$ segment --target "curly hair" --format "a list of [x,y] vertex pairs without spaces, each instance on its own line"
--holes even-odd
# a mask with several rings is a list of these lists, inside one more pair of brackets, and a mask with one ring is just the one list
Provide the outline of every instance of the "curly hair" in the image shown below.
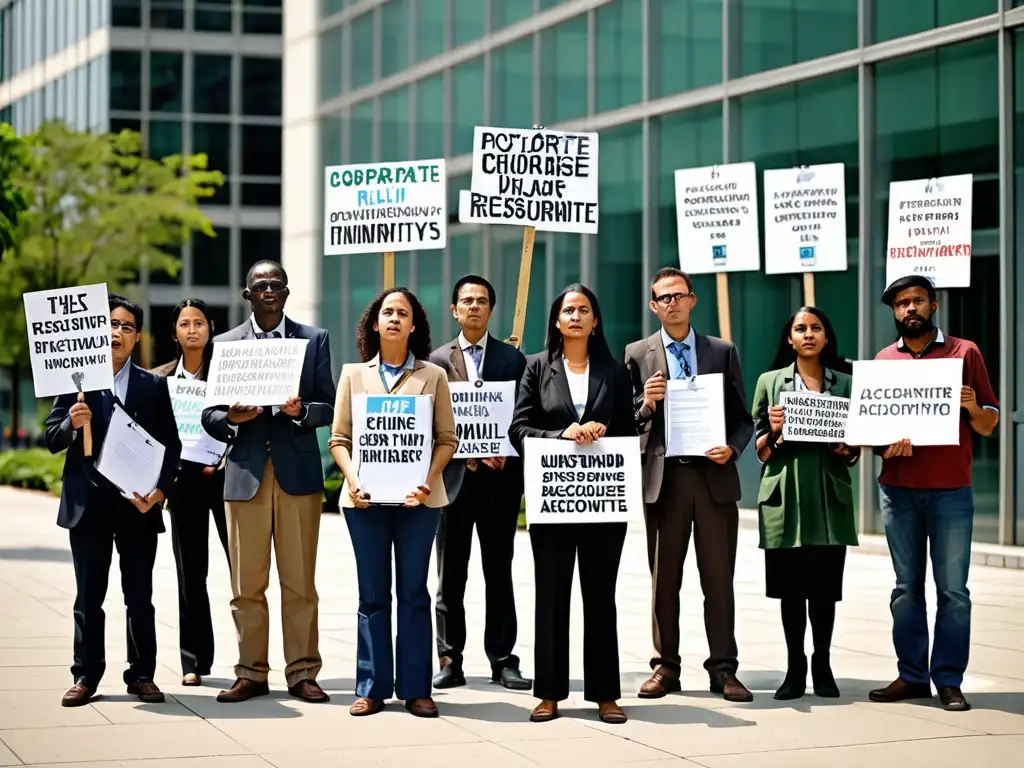
[[412,309],[412,324],[414,328],[408,338],[408,348],[416,359],[426,360],[431,352],[430,327],[428,318],[423,306],[412,291],[404,287],[399,287],[381,292],[367,307],[359,321],[356,332],[356,343],[358,352],[363,362],[368,362],[380,352],[380,336],[373,326],[377,321],[382,306],[386,298],[396,293],[402,294],[408,301]]

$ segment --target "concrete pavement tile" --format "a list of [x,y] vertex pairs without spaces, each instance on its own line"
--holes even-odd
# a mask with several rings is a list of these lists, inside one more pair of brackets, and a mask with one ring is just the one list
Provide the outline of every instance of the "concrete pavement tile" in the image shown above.
[[124,760],[140,760],[150,758],[176,758],[244,754],[248,751],[207,723],[174,721],[160,724],[141,724],[18,730],[0,732],[0,738],[27,763],[58,763]]
[[62,707],[60,701],[62,693],[55,691],[24,690],[26,691],[0,691],[0,731],[5,730],[75,726],[106,725],[110,723],[91,705],[73,708]]
[[885,705],[885,710],[901,715],[959,728],[965,728],[980,733],[992,735],[1024,735],[1024,693],[991,691],[975,692],[968,690],[966,695],[972,707],[969,712],[946,712],[935,700],[931,702],[907,702]]
[[617,765],[621,763],[630,764],[641,761],[659,761],[676,757],[661,751],[635,742],[628,739],[609,735],[594,735],[588,738],[573,739],[568,741],[550,740],[541,741],[535,740],[500,743],[502,746],[540,765],[564,765],[574,763],[584,765]]
[[327,750],[318,752],[299,752],[262,754],[262,758],[277,768],[332,768],[336,765],[371,766],[415,766],[419,768],[449,768],[456,766],[485,765],[489,768],[524,768],[536,764],[499,744],[480,742],[443,745],[435,745],[411,747],[382,747],[366,749]]
[[0,648],[0,668],[11,667],[56,666],[68,666],[70,662],[70,656],[68,647],[42,648]]
[[[73,762],[73,768],[141,768],[193,768],[266,768],[266,762],[257,755],[243,755],[227,756],[156,759],[148,759],[141,763],[137,760],[124,760],[89,762]],[[50,763],[48,764],[34,764],[25,768],[68,768],[68,763]]]
[[1015,630],[988,630],[978,631],[972,627],[972,647],[985,646],[1010,650],[1018,650],[1024,647],[1024,628]]
[[11,638],[59,637],[67,638],[71,631],[70,619],[60,617],[55,614],[45,620],[34,620],[19,618],[5,618],[0,624],[0,637]]
[[68,666],[56,666],[16,667],[5,668],[0,676],[0,691],[37,690],[64,691],[73,683]]
[[23,764],[14,753],[0,740],[0,766],[19,766]]
[[165,723],[192,719],[199,723],[199,717],[175,700],[172,695],[167,695],[167,699],[164,703],[154,704],[147,704],[139,701],[137,697],[124,694],[96,698],[90,706],[103,716],[111,724],[122,724]]
[[63,636],[56,635],[41,637],[0,637],[0,649],[40,649],[44,648],[51,649],[63,649],[67,655],[71,653],[73,640],[71,634],[66,632]]

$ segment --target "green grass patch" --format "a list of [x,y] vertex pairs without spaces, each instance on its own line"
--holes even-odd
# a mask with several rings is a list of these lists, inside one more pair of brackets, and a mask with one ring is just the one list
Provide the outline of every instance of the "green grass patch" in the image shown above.
[[45,448],[7,450],[0,452],[0,485],[4,485],[34,490],[46,491],[56,495],[60,495],[64,459],[64,455],[52,455]]

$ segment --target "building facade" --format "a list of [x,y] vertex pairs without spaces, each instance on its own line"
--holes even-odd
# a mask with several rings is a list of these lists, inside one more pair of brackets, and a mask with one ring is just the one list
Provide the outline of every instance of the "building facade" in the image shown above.
[[[60,119],[77,129],[99,132],[129,129],[141,132],[147,153],[156,158],[179,153],[207,153],[210,168],[225,173],[225,185],[202,207],[216,228],[216,238],[199,235],[181,249],[182,268],[175,278],[164,273],[144,274],[133,292],[146,311],[148,330],[153,334],[148,354],[153,365],[170,359],[173,352],[170,317],[172,307],[187,295],[209,302],[218,331],[240,322],[247,310],[240,294],[248,266],[262,258],[280,259],[282,20],[282,0],[0,0],[0,120],[11,123],[19,133],[30,132],[45,120]],[[31,423],[35,421],[30,381],[23,402],[32,404]]]
[[[297,0],[286,3],[285,89],[317,79],[317,87],[286,99],[284,249],[289,264],[306,270],[316,318],[332,330],[340,360],[354,359],[352,325],[381,282],[380,255],[323,258],[320,196],[323,164],[448,157],[451,211],[456,211],[458,190],[468,187],[473,125],[524,127],[535,125],[601,132],[599,236],[537,235],[525,348],[540,348],[547,302],[571,279],[590,283],[602,301],[610,341],[616,348],[654,330],[647,306],[649,276],[660,266],[678,264],[673,174],[677,168],[752,160],[760,170],[842,161],[846,167],[849,269],[817,275],[817,303],[831,314],[843,355],[867,359],[896,338],[891,313],[882,303],[889,182],[965,173],[974,174],[972,287],[943,292],[938,318],[943,330],[978,342],[1001,402],[1003,419],[994,437],[975,442],[975,539],[1024,545],[1024,446],[1016,404],[1024,394],[1024,377],[1016,375],[1024,344],[1016,298],[1024,220],[1024,158],[1024,0],[664,0],[322,0],[316,10]],[[398,254],[397,278],[415,289],[430,309],[435,342],[455,335],[447,298],[453,281],[470,269],[487,275],[498,287],[498,333],[510,332],[522,234],[517,228],[463,226],[454,222],[445,251]],[[803,300],[800,277],[742,273],[729,275],[732,335],[739,349],[748,390],[770,363],[784,321]],[[855,472],[862,531],[879,531],[876,459],[867,458]],[[694,324],[705,333],[718,333],[715,277],[699,276]],[[749,449],[742,460],[747,505],[752,504],[759,470]]]

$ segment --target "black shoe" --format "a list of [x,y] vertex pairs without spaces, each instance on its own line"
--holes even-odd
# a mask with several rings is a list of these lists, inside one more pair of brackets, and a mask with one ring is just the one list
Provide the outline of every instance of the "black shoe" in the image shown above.
[[460,665],[452,663],[447,663],[441,669],[433,678],[432,683],[434,688],[439,689],[446,689],[465,686],[467,682]]
[[777,700],[784,701],[802,698],[806,691],[807,661],[805,655],[798,658],[790,659],[786,676],[782,684],[773,696]]
[[966,711],[970,710],[970,706],[959,687],[938,687],[938,696],[944,709],[948,711]]
[[819,697],[828,698],[837,698],[841,695],[830,666],[830,657],[826,654],[812,654],[811,670],[814,694]]
[[491,682],[500,684],[509,690],[517,690],[526,691],[532,689],[532,681],[523,677],[518,666],[508,666],[492,674]]

